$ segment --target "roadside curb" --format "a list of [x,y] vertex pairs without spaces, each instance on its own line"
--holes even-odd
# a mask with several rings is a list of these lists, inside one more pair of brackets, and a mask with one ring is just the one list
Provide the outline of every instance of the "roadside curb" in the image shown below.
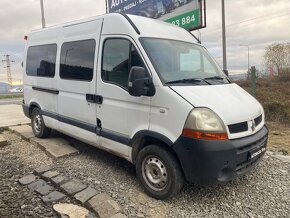
[[[47,204],[52,204],[54,210],[62,216],[70,217],[70,215],[74,216],[76,214],[73,214],[68,210],[67,214],[63,214],[58,211],[66,211],[66,209],[72,207],[77,209],[73,212],[84,214],[83,218],[93,218],[97,217],[104,218],[109,218],[116,217],[125,218],[126,216],[121,213],[121,208],[108,194],[104,193],[100,193],[96,190],[86,185],[81,183],[81,181],[67,177],[58,171],[54,171],[54,167],[50,165],[51,166],[42,166],[34,170],[33,174],[29,174],[23,177],[18,180],[20,184],[26,186],[30,191],[38,193],[41,197],[42,201]],[[66,198],[73,199],[78,202],[82,206],[71,204],[67,204],[60,202]],[[56,182],[62,180],[63,177],[67,179],[62,182]]]

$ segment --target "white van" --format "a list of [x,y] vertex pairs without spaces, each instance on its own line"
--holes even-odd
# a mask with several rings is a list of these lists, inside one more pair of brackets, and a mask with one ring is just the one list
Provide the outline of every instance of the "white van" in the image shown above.
[[24,100],[23,109],[26,116],[31,118],[33,131],[36,136],[42,138],[49,136],[51,128],[126,159],[136,165],[136,173],[147,193],[158,199],[165,199],[174,195],[181,189],[185,181],[202,184],[212,184],[230,181],[237,176],[244,174],[254,167],[261,159],[266,149],[268,135],[263,108],[253,97],[237,85],[231,82],[210,56],[204,47],[197,43],[193,35],[181,28],[164,22],[141,17],[115,13],[69,23],[32,32],[27,37],[24,66]]

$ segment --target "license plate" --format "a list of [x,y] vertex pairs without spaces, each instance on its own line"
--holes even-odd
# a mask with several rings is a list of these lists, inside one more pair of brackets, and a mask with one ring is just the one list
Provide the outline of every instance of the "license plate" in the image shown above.
[[264,146],[258,149],[259,150],[251,151],[250,154],[250,159],[252,159],[261,155],[266,152],[266,147]]

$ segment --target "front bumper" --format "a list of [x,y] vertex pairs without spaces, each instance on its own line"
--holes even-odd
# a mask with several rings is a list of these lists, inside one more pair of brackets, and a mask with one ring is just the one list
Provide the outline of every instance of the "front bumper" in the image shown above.
[[27,104],[26,106],[23,102],[22,106],[24,114],[26,117],[30,118],[29,107]]
[[259,163],[266,149],[268,137],[268,130],[265,125],[261,130],[254,135],[238,139],[221,141],[193,139],[182,136],[173,144],[173,148],[179,159],[185,176],[187,181],[199,184],[214,184],[229,181],[240,175],[244,174],[250,170]]

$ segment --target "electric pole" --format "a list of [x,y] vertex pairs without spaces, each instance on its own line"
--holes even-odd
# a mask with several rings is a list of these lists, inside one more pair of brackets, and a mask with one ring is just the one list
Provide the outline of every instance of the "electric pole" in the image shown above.
[[223,50],[223,69],[226,74],[228,74],[227,63],[227,56],[226,39],[226,34],[225,17],[225,0],[222,0],[222,34]]
[[43,0],[40,0],[41,11],[42,21],[42,28],[45,28],[46,27],[45,18],[44,11],[44,7]]
[[8,93],[12,88],[12,81],[11,66],[11,62],[15,62],[10,60],[10,55],[6,54],[8,55],[4,55],[5,59],[1,61],[6,63],[6,65],[7,66],[3,67],[7,69],[7,73],[8,87]]

